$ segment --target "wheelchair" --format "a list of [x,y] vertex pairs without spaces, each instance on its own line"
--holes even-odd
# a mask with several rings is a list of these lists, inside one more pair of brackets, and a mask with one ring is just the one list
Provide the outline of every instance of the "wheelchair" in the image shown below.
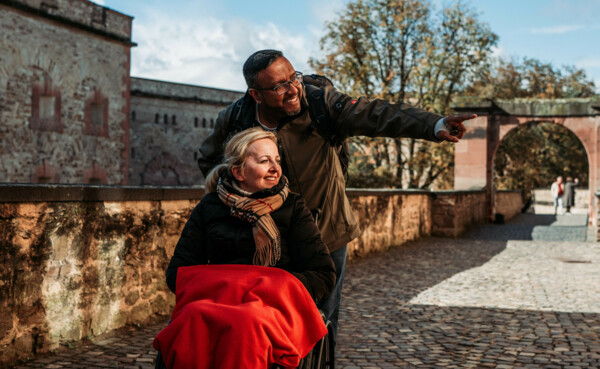
[[[316,343],[314,347],[305,357],[300,360],[300,363],[297,369],[335,369],[334,340],[332,323],[326,320],[326,326],[329,333]],[[160,351],[158,351],[155,361],[155,369],[167,369]],[[271,369],[282,369],[282,367],[276,365]]]

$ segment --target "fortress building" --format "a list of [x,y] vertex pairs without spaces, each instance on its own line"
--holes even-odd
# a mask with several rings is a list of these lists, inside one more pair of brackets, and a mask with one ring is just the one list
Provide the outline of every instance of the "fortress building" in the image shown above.
[[130,77],[130,50],[137,45],[131,41],[132,17],[84,0],[0,0],[0,182],[19,183],[103,184],[116,185],[201,185],[203,178],[195,163],[196,151],[213,126],[218,112],[243,94],[238,92],[135,78]]

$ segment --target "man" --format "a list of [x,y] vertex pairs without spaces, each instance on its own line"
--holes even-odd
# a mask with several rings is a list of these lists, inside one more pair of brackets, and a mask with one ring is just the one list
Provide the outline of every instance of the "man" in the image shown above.
[[[239,101],[229,106],[218,115],[214,130],[200,148],[198,163],[205,176],[221,160],[223,144],[231,134],[231,121],[243,129],[259,125],[266,130],[277,131],[283,170],[289,180],[291,190],[302,195],[310,209],[319,214],[319,229],[335,263],[337,283],[333,293],[318,306],[333,324],[336,335],[341,293],[344,278],[348,243],[359,236],[359,230],[345,192],[345,179],[336,149],[315,129],[308,110],[308,102],[301,73],[297,72],[279,50],[261,50],[250,56],[243,66],[243,72],[248,88],[246,95]],[[333,123],[336,136],[342,140],[350,136],[391,137],[411,137],[436,141],[458,142],[466,130],[463,121],[477,116],[467,115],[445,117],[403,104],[394,104],[387,101],[362,98],[354,99],[329,86],[323,89],[324,102]]]
[[563,204],[566,209],[566,214],[571,214],[571,207],[575,207],[575,189],[579,183],[578,177],[573,181],[572,177],[567,177],[566,183],[564,187],[565,187],[563,199]]
[[553,198],[554,202],[554,215],[557,215],[557,209],[559,214],[563,214],[563,199],[564,189],[563,178],[562,176],[558,176],[555,182],[551,186],[551,194]]

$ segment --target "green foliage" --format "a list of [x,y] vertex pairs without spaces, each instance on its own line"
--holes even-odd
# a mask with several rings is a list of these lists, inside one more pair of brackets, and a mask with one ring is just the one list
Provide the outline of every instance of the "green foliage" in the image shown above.
[[584,71],[573,66],[565,66],[561,68],[556,68],[550,64],[544,63],[536,59],[524,58],[523,61],[498,59],[494,61],[493,67],[485,70],[480,70],[472,85],[463,90],[465,95],[502,99],[523,98],[544,98],[549,99],[566,98],[591,97],[595,95],[595,83],[588,79]]
[[[340,90],[352,95],[383,99],[398,102],[409,101],[414,105],[443,114],[449,113],[450,102],[471,77],[485,66],[498,37],[490,31],[487,25],[478,21],[477,16],[465,1],[459,0],[435,14],[429,2],[424,0],[356,0],[348,3],[345,11],[334,21],[327,25],[327,33],[321,40],[321,49],[325,57],[321,60],[312,59],[308,62],[317,72],[331,77]],[[392,174],[387,186],[410,188],[430,188],[436,181],[447,187],[446,181],[452,178],[452,147],[445,145],[437,145],[412,139],[384,139],[362,138],[353,142],[354,153],[350,168],[350,180],[356,173],[363,186],[383,181]],[[371,179],[365,172],[371,168],[383,167],[381,177]]]
[[586,151],[581,143],[573,133],[563,126],[552,123],[531,123],[514,129],[507,134],[500,144],[495,156],[494,167],[494,187],[501,190],[524,190],[527,195],[533,188],[549,188],[557,176],[580,178],[580,184],[584,187],[588,185],[588,163]]

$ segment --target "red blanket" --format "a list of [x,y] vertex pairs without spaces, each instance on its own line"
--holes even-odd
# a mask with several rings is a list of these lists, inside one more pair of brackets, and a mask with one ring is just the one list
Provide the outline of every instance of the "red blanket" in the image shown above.
[[277,268],[243,265],[201,265],[178,268],[176,287],[176,305],[171,317],[171,322],[154,338],[153,347],[161,352],[168,368],[236,368],[269,368],[276,364],[289,368],[297,367],[300,361],[328,331],[312,299],[300,281],[288,272]]

